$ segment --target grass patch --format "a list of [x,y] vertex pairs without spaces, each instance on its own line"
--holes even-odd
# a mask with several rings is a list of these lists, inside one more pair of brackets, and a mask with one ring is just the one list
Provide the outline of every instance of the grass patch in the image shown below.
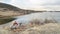
[[7,23],[13,20],[15,20],[15,18],[0,18],[0,25],[3,24]]

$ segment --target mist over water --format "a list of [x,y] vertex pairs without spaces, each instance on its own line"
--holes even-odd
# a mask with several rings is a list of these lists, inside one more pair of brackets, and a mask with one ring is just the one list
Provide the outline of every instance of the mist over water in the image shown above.
[[44,22],[45,19],[51,20],[49,19],[54,20],[55,20],[59,22],[60,22],[60,12],[44,12],[42,13],[33,13],[21,16],[18,16],[16,20],[14,21],[17,21],[19,23],[28,23],[34,19],[37,19],[41,21],[42,22]]

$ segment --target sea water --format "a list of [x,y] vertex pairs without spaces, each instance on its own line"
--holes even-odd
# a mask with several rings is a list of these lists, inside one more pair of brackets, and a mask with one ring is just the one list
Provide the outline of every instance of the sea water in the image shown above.
[[23,23],[28,23],[34,19],[37,19],[43,22],[45,19],[52,19],[57,21],[60,22],[60,12],[44,12],[40,13],[33,13],[21,16],[18,16],[16,20],[15,21]]

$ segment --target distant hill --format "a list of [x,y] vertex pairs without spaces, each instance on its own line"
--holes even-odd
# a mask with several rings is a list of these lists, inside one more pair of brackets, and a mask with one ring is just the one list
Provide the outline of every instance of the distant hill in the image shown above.
[[[22,9],[15,6],[10,5],[5,3],[0,3],[0,15],[4,15],[2,16],[6,15],[4,16],[10,16],[8,15],[12,16],[15,15],[13,16],[22,15],[33,13],[39,12],[43,12],[44,11],[40,11],[28,10]],[[9,13],[8,14],[8,12],[9,12]]]
[[8,4],[2,3],[0,3],[0,8],[6,8],[10,10],[19,11],[20,9],[14,6]]

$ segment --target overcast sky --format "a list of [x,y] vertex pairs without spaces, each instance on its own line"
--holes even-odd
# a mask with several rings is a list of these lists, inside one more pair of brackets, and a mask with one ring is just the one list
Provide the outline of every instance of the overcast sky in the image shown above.
[[55,10],[53,11],[57,10],[60,10],[60,0],[0,0],[0,2],[1,2],[13,5],[23,9],[27,9],[38,10],[49,10],[47,11],[51,10]]

